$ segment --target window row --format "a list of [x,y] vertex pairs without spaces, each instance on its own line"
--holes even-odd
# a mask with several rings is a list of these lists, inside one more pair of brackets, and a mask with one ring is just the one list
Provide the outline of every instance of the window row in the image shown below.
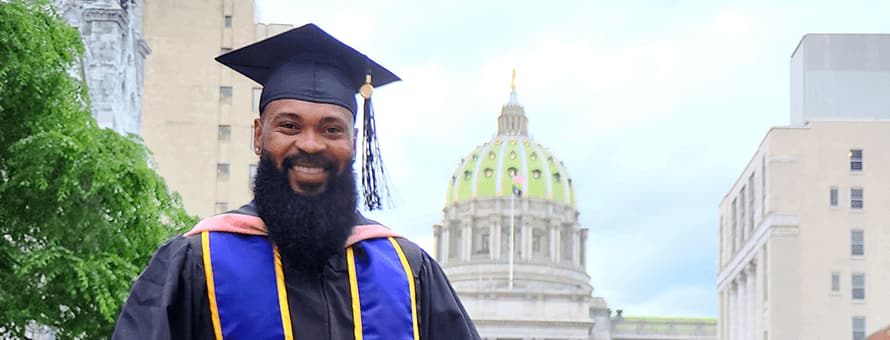
[[[850,209],[864,209],[864,189],[860,187],[854,187],[850,189]],[[829,195],[829,203],[831,207],[838,207],[839,201],[839,189],[836,187],[831,187]]]
[[[258,111],[262,92],[262,88],[254,87],[252,90],[252,98],[250,112],[255,114],[259,113]],[[233,86],[220,86],[219,90],[220,92],[220,103],[231,104],[233,93]],[[222,48],[220,53],[226,53],[232,50],[229,48]]]
[[[217,170],[217,180],[220,181],[225,182],[229,180],[230,165],[227,163],[218,163]],[[252,163],[249,167],[249,180],[248,182],[250,190],[253,190],[255,183],[255,178],[257,170],[257,165]]]
[[[865,273],[852,273],[851,276],[850,286],[851,292],[851,299],[854,301],[864,301],[866,297],[866,277]],[[841,272],[832,272],[830,281],[831,287],[831,292],[834,294],[840,294],[841,290]]]
[[[518,169],[511,167],[506,170],[508,176],[511,178],[515,178],[518,174]],[[542,177],[542,173],[540,169],[536,169],[531,172],[532,179],[539,179]],[[483,171],[484,177],[489,178],[494,175],[494,169],[489,168],[485,168]],[[473,175],[472,171],[466,170],[468,171],[464,171],[463,178],[464,181],[468,181],[472,179]],[[561,175],[557,172],[552,175],[553,180],[556,182],[561,182]],[[569,184],[571,184],[571,180],[569,178]],[[451,180],[455,181],[456,177]]]

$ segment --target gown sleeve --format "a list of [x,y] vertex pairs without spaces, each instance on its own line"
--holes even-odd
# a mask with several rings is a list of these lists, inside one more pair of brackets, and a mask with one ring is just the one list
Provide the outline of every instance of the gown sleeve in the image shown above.
[[421,334],[421,339],[438,340],[477,340],[481,339],[473,323],[458,297],[438,263],[427,254],[421,251],[423,262],[419,276],[420,286],[419,299]]
[[180,236],[168,241],[159,248],[145,269],[135,282],[118,318],[112,339],[137,339],[160,340],[198,339],[210,339],[212,334],[212,325],[209,319],[209,309],[201,256],[200,237],[186,237]]

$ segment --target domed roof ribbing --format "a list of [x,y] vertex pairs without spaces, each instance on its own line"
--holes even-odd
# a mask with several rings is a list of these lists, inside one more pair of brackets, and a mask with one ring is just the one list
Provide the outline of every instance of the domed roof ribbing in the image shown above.
[[512,194],[514,184],[522,191],[522,197],[551,200],[575,207],[575,202],[572,181],[565,166],[546,148],[529,137],[527,131],[527,121],[523,107],[519,104],[514,84],[508,103],[502,107],[501,114],[498,118],[498,134],[490,140],[478,146],[470,153],[459,160],[450,180],[446,200],[446,206],[462,201],[478,198],[507,196]]

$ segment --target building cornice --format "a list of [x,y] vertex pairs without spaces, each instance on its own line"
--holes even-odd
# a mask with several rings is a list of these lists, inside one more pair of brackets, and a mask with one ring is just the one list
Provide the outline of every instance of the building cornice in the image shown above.
[[749,238],[741,250],[735,253],[732,259],[727,265],[722,267],[717,276],[717,285],[718,291],[722,290],[746,267],[747,263],[751,261],[756,253],[767,241],[773,235],[797,235],[799,231],[800,218],[797,214],[785,212],[773,212],[766,216],[755,231],[753,237]]

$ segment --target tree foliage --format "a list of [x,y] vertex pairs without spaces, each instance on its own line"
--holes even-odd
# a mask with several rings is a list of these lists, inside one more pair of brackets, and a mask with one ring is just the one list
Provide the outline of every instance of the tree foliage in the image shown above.
[[83,83],[68,73],[83,51],[78,32],[61,20],[47,1],[13,0],[0,2],[0,307],[0,336],[25,337],[25,326],[34,323],[53,327],[60,338],[109,338],[115,319],[133,281],[160,243],[194,223],[194,218],[186,214],[177,196],[169,193],[163,180],[149,165],[150,153],[137,136],[122,136],[108,129],[100,129],[90,115],[87,91]]

